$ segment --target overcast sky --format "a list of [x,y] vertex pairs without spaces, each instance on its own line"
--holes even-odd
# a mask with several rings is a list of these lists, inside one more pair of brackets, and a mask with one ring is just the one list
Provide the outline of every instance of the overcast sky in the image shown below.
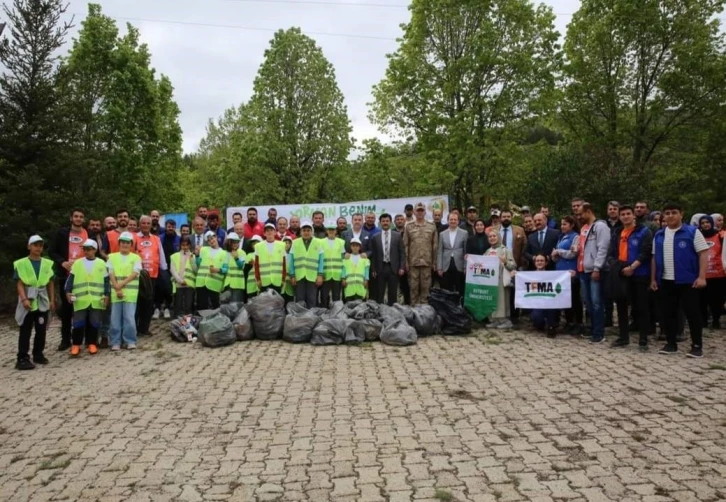
[[[380,135],[367,118],[367,104],[371,99],[371,89],[384,75],[387,64],[386,54],[396,51],[397,45],[395,39],[401,35],[399,25],[409,20],[407,0],[203,0],[95,0],[102,5],[104,13],[116,19],[122,29],[129,22],[140,29],[142,40],[150,46],[153,66],[160,72],[169,76],[175,88],[175,98],[180,108],[185,152],[194,152],[204,134],[208,120],[220,116],[224,110],[248,100],[252,93],[253,81],[275,30],[297,26],[314,39],[335,68],[338,84],[344,95],[355,138],[359,140]],[[563,34],[573,12],[577,9],[580,0],[546,0],[557,14],[556,28]],[[87,11],[87,2],[71,0],[69,12],[76,15],[77,30]]]

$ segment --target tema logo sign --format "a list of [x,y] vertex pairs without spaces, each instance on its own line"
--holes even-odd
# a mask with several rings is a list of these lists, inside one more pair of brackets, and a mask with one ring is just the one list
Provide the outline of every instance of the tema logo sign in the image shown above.
[[524,283],[526,290],[524,296],[525,298],[534,297],[545,297],[554,298],[562,292],[562,287],[560,283],[544,282],[526,282]]
[[495,269],[487,268],[482,265],[483,264],[478,263],[474,263],[468,266],[473,273],[473,277],[486,278],[493,278],[497,275]]

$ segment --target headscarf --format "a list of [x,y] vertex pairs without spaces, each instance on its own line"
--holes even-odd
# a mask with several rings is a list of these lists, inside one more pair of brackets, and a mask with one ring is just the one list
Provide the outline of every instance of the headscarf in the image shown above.
[[492,249],[496,249],[502,246],[502,239],[500,234],[499,231],[493,228],[491,228],[486,232],[487,240],[488,242],[488,236],[491,234],[495,234],[497,238],[497,239],[496,243],[492,245],[490,242],[490,246]]
[[690,225],[698,227],[701,217],[706,215],[703,213],[697,213],[692,216],[692,217],[690,221]]
[[719,213],[715,213],[711,214],[711,216],[713,219],[715,224],[715,220],[718,219],[723,219],[723,215]]
[[483,253],[489,247],[487,234],[486,233],[486,227],[485,223],[483,219],[479,218],[474,222],[474,229],[477,223],[481,221],[485,228],[484,232],[479,233],[474,230],[474,232],[469,238],[473,241],[472,244],[475,250],[479,253]]
[[653,211],[649,213],[649,215],[648,220],[652,222],[653,221],[654,221],[657,216],[662,216],[662,215],[660,211]]
[[[698,221],[698,227],[704,237],[708,238],[713,236],[717,234],[718,232],[715,227],[714,220],[710,215],[702,215]],[[711,228],[708,230],[703,230],[701,227],[701,222],[706,221],[710,222]]]

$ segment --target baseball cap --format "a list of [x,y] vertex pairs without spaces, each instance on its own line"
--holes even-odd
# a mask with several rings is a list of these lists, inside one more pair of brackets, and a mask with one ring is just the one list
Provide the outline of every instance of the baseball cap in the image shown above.
[[292,242],[293,240],[289,235],[285,235],[282,239],[282,241],[288,241]]
[[522,206],[521,211],[522,213],[527,212],[531,212],[531,210],[529,206]]
[[34,235],[30,237],[28,241],[28,245],[30,245],[34,244],[38,242],[44,242],[44,239],[38,235]]
[[274,224],[270,223],[266,223],[264,226],[264,229],[271,228],[274,230],[276,229],[276,226]]
[[352,238],[350,242],[350,244],[355,244],[362,245],[362,244],[359,238]]
[[313,227],[311,222],[309,221],[304,221],[301,226],[301,228],[309,227],[311,228]]
[[424,209],[425,211],[426,207],[422,202],[420,202],[415,205],[415,210]]
[[91,239],[87,239],[83,244],[83,248],[92,248],[97,250],[98,248],[97,242],[95,240]]
[[331,220],[328,220],[325,225],[326,229],[337,229],[337,225],[335,221]]
[[467,208],[467,212],[478,212],[478,209],[474,206],[470,206]]
[[257,235],[255,235],[250,239],[253,241],[261,242],[263,240],[261,236]]
[[133,234],[129,232],[123,232],[119,237],[119,241],[133,242],[134,241]]
[[216,235],[215,233],[211,231],[207,231],[204,235],[204,239],[205,241],[209,239],[211,237],[216,237]]
[[491,216],[495,216],[499,217],[501,215],[501,211],[497,209],[493,209],[491,212]]
[[234,232],[232,232],[227,235],[227,239],[230,240],[235,241],[239,241],[241,240],[238,234]]

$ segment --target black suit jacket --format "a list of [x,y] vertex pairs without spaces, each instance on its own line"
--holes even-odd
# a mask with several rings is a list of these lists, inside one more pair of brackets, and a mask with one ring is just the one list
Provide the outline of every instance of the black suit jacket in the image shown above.
[[[397,273],[399,269],[403,269],[406,262],[406,258],[402,234],[392,229],[390,231],[389,257],[392,269]],[[384,264],[383,236],[383,230],[371,238],[370,251],[370,257],[372,270],[378,273],[382,271]]]
[[[370,252],[370,243],[371,239],[369,234],[364,228],[361,231],[360,239],[362,243],[361,246],[361,253],[365,253],[367,256]],[[351,253],[350,242],[353,237],[353,230],[349,229],[342,233],[342,237],[345,242],[345,249],[346,253]]]
[[554,270],[555,264],[549,259],[558,242],[561,232],[547,227],[542,246],[539,243],[539,231],[534,232],[528,236],[527,245],[525,249],[524,256],[528,263],[528,267],[530,270],[534,270],[534,256],[540,254],[545,255],[548,259],[547,270]]

